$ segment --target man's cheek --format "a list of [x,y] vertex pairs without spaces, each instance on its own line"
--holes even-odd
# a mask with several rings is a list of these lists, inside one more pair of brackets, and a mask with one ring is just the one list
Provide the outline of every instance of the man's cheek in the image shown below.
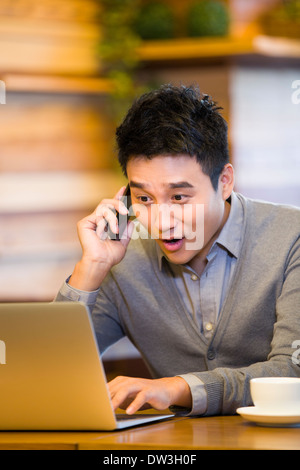
[[187,204],[184,208],[184,222],[185,228],[186,248],[188,250],[199,250],[203,248],[204,242],[204,204]]

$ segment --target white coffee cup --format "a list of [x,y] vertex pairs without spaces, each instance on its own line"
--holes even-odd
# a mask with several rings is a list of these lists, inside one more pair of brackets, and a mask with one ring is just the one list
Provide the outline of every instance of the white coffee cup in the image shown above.
[[277,414],[296,414],[300,412],[300,378],[280,377],[264,377],[262,378],[255,378],[250,380],[250,390],[252,399],[254,404],[258,409],[268,413]]

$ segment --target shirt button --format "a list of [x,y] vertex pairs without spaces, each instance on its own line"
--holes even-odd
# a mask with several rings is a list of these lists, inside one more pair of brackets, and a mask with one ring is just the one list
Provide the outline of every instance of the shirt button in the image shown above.
[[198,276],[196,274],[192,274],[191,277],[192,280],[194,281],[198,280]]
[[211,360],[215,359],[216,355],[216,353],[214,349],[209,349],[207,353],[207,357],[210,361]]
[[205,325],[206,332],[207,331],[212,331],[213,327],[213,324],[209,322]]

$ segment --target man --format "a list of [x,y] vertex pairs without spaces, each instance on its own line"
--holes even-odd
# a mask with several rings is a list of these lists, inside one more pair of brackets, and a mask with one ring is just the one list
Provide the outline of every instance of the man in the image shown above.
[[217,107],[208,97],[191,87],[166,85],[143,96],[135,102],[117,131],[119,161],[129,182],[133,206],[140,222],[147,229],[148,237],[133,237],[133,222],[128,223],[128,230],[119,241],[107,238],[107,224],[114,234],[119,231],[115,211],[126,215],[127,210],[121,200],[124,187],[111,199],[103,200],[93,213],[78,223],[78,230],[83,255],[58,295],[56,300],[82,300],[91,308],[97,338],[101,352],[126,334],[141,353],[154,379],[118,377],[108,384],[114,407],[122,406],[131,414],[147,405],[162,410],[171,406],[195,415],[234,414],[238,407],[252,404],[249,389],[249,379],[260,376],[300,376],[299,364],[292,360],[294,342],[300,339],[300,209],[250,200],[234,192],[234,172],[228,156],[227,126]]

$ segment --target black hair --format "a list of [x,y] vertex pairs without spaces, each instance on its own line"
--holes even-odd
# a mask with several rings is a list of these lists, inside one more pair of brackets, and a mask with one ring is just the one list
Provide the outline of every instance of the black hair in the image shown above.
[[124,174],[127,175],[126,170],[128,161],[134,157],[140,156],[150,159],[160,155],[179,155],[184,154],[196,158],[204,173],[210,177],[213,188],[217,190],[219,177],[224,167],[229,161],[229,157],[227,133],[227,123],[219,112],[222,108],[217,106],[208,95],[201,93],[197,87],[175,86],[168,84],[162,86],[158,89],[143,95],[134,102],[121,124],[117,129],[116,134],[118,149],[118,159]]

